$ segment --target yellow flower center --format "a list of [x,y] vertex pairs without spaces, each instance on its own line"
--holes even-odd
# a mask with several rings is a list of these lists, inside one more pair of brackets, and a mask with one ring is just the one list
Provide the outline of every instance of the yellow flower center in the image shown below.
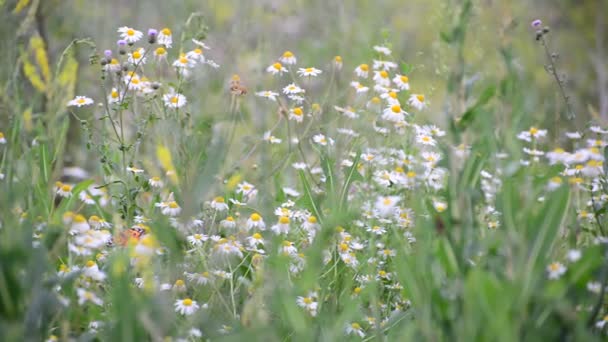
[[156,54],[159,55],[164,55],[166,52],[165,48],[161,47],[158,47],[155,51]]
[[185,298],[187,299],[182,300],[182,304],[185,306],[189,307],[189,306],[193,305],[193,301],[189,298]]
[[339,245],[339,249],[343,252],[344,252],[348,251],[349,248],[347,244],[346,243],[342,243]]
[[132,29],[128,29],[126,32],[128,36],[133,36],[135,33],[136,32]]
[[362,290],[360,287],[356,287],[353,291],[355,294],[359,294]]
[[304,297],[303,300],[304,303],[308,305],[313,303],[313,300],[309,297]]
[[428,136],[424,136],[420,139],[422,139],[422,141],[426,142],[430,142],[431,140],[432,139]]
[[382,71],[378,74],[383,78],[387,78],[388,76],[388,72],[387,72],[383,70],[384,71]]
[[335,62],[338,63],[342,63],[342,57],[340,56],[335,56],[334,59]]
[[283,241],[282,245],[286,247],[290,247],[292,246],[292,242],[290,241]]
[[549,267],[551,271],[555,271],[554,272],[559,270],[560,266],[560,264],[556,263],[551,263]]
[[400,113],[401,111],[401,107],[398,105],[393,105],[391,108],[392,112],[396,113]]
[[406,172],[408,173],[406,174],[408,178],[412,178],[416,177],[416,173],[412,171],[408,171],[410,172]]
[[392,202],[390,198],[385,198],[382,203],[387,206],[392,204]]
[[200,240],[202,239],[202,235],[200,234],[195,234],[194,237],[196,240]]
[[401,82],[406,83],[410,82],[409,81],[409,78],[406,76],[400,76],[400,78]]
[[134,51],[132,55],[134,59],[138,59],[141,58],[141,53],[138,51]]
[[389,92],[388,94],[391,98],[396,99],[397,99],[397,94],[394,92]]
[[315,216],[311,216],[308,218],[308,222],[313,224],[317,223],[317,218]]
[[296,116],[301,116],[303,115],[303,111],[302,111],[301,107],[297,107],[293,109],[293,114],[298,115]]
[[313,72],[313,68],[311,67],[307,68],[304,70],[308,73],[312,73]]
[[180,287],[184,286],[185,284],[183,280],[181,279],[177,279],[179,280],[176,280],[174,285]]
[[180,99],[176,96],[172,96],[174,97],[171,97],[170,102],[174,104],[177,104],[179,100]]
[[529,133],[534,136],[535,135],[538,133],[538,129],[534,127],[532,127],[529,129]]
[[253,213],[252,215],[251,213],[250,219],[253,221],[257,222],[261,220],[261,216],[259,214],[255,213]]
[[175,209],[179,207],[177,203],[174,201],[173,201],[169,203],[168,206],[170,208]]
[[274,63],[273,65],[274,69],[279,70],[283,69],[282,68],[282,64],[277,62],[278,63]]
[[203,52],[201,49],[197,48],[192,51],[198,55],[201,55]]
[[283,57],[286,58],[290,58],[294,56],[292,52],[290,51],[286,51],[283,53]]
[[421,95],[417,95],[416,97],[420,102],[424,102],[425,98],[424,95],[420,94]]
[[375,98],[374,96],[371,100],[371,102],[374,104],[379,104],[381,102],[380,98],[375,96]]
[[119,94],[117,90],[112,90],[111,95],[111,97],[115,99],[119,97]]
[[563,183],[562,182],[562,178],[557,176],[552,178],[551,177],[551,182],[559,184]]
[[352,323],[351,325],[352,329],[358,330],[362,329],[361,328],[360,324],[356,323]]
[[286,216],[281,216],[279,219],[279,223],[282,224],[289,224],[290,222],[289,218]]
[[262,239],[262,238],[261,234],[257,233],[254,233],[252,236],[253,239],[258,240]]
[[95,262],[91,260],[89,260],[88,262],[87,260],[86,267],[89,268],[93,267],[95,266]]
[[359,67],[360,70],[366,72],[369,70],[369,66],[366,64],[361,64]]
[[85,99],[81,98],[80,97],[77,101],[77,103],[81,104],[85,103]]
[[65,184],[61,186],[61,190],[65,192],[70,192],[72,189],[73,188],[69,185]]

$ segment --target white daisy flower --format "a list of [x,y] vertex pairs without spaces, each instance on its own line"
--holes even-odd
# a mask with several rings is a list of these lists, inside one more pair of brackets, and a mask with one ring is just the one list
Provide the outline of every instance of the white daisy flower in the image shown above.
[[125,40],[128,43],[134,43],[140,40],[143,36],[143,32],[134,29],[126,26],[123,27],[121,27],[116,31],[121,34],[120,35],[121,39]]
[[97,305],[102,306],[103,304],[103,300],[96,296],[95,293],[86,290],[81,288],[77,288],[78,304],[82,305],[87,302],[90,302]]
[[104,281],[107,277],[105,273],[100,270],[98,266],[94,261],[90,260],[89,260],[83,269],[84,271],[84,275],[96,281]]
[[281,57],[278,60],[286,65],[293,65],[297,63],[297,60],[294,54],[290,51],[285,51]]
[[208,240],[208,236],[203,234],[195,234],[188,236],[187,239],[190,244],[197,247],[201,246],[204,242]]
[[281,63],[277,62],[267,67],[266,71],[274,75],[281,75],[286,72],[287,72],[287,70]]
[[300,123],[303,121],[304,113],[302,109],[302,107],[296,107],[289,110],[289,119],[297,122]]
[[67,105],[69,107],[70,107],[74,106],[79,107],[91,105],[95,102],[92,99],[85,96],[76,96],[74,99],[69,101]]
[[163,95],[163,100],[166,106],[170,108],[175,108],[175,109],[183,107],[187,102],[187,100],[185,96],[181,94],[173,92],[168,93]]
[[194,313],[200,308],[197,302],[189,298],[188,298],[177,300],[174,304],[176,312],[181,314],[182,315],[190,315]]
[[365,334],[362,328],[359,323],[354,322],[354,323],[347,324],[345,330],[347,335],[357,335],[362,338],[365,337]]
[[559,279],[567,270],[567,268],[562,264],[558,262],[553,262],[547,266],[547,270],[549,279]]
[[166,48],[171,48],[172,46],[172,31],[168,28],[163,28],[163,29],[159,31],[157,38],[157,44],[162,45]]
[[404,120],[406,112],[402,109],[400,105],[396,104],[394,104],[384,109],[382,117],[382,119],[392,122],[399,122]]
[[325,136],[326,135],[320,134],[318,134],[313,136],[313,140],[314,142],[323,146],[332,145],[334,144],[334,140]]
[[320,75],[322,72],[322,70],[317,69],[313,67],[310,67],[306,68],[299,68],[298,72],[296,73],[302,77],[314,77]]
[[388,72],[384,70],[380,71],[374,71],[374,74],[373,79],[376,84],[381,86],[384,87],[389,87],[391,82]]
[[409,80],[410,79],[406,76],[397,74],[392,80],[395,85],[395,86],[401,90],[406,90],[406,91],[410,89]]
[[257,213],[252,213],[247,221],[246,226],[247,230],[255,229],[262,230],[262,231],[266,229],[266,226],[262,217],[262,216]]
[[271,134],[271,131],[268,131],[264,133],[263,140],[268,142],[272,144],[278,144],[282,142],[282,139],[277,138]]
[[262,97],[269,99],[276,102],[277,98],[277,97],[279,94],[275,92],[266,90],[268,91],[264,91],[256,92],[256,95]]
[[225,211],[229,209],[229,207],[225,202],[225,201],[224,197],[218,196],[219,197],[215,197],[211,202],[210,205],[213,209],[222,212],[220,211]]
[[369,66],[366,64],[361,64],[356,68],[354,72],[358,77],[367,78],[369,73]]
[[408,100],[408,104],[413,107],[419,110],[423,110],[426,106],[425,99],[424,95],[420,94],[411,94]]
[[373,48],[375,51],[384,55],[387,56],[391,55],[392,52],[391,51],[388,47],[382,46],[374,46]]
[[289,233],[290,225],[290,220],[288,216],[281,216],[278,221],[278,223],[272,226],[271,229],[276,235],[284,234],[288,234]]
[[341,113],[345,116],[349,118],[354,119],[358,118],[359,116],[353,108],[349,106],[350,107],[343,108],[338,106],[334,106],[334,107],[337,111]]
[[283,93],[289,95],[293,95],[303,93],[305,93],[305,90],[301,88],[294,83],[292,83],[283,88]]

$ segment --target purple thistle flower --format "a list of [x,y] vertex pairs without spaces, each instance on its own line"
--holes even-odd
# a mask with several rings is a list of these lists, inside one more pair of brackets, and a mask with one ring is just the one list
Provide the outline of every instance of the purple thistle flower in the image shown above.
[[112,55],[112,51],[108,49],[109,50],[105,50],[104,52],[104,56],[108,58],[110,58]]
[[539,19],[537,19],[532,21],[531,26],[534,28],[538,28],[542,25],[542,21]]

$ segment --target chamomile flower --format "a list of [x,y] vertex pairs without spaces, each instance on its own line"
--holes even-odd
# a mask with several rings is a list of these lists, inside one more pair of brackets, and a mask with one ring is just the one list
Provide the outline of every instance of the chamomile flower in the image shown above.
[[200,307],[197,302],[189,298],[184,298],[186,299],[181,299],[177,300],[174,304],[176,313],[177,312],[184,316],[191,315],[197,311],[198,311]]
[[401,90],[406,90],[406,91],[410,89],[409,80],[410,79],[406,76],[397,74],[392,80],[396,87]]
[[314,317],[317,315],[318,303],[316,300],[316,297],[314,297],[314,294],[310,294],[307,296],[298,296],[296,299],[296,304],[300,307],[305,309],[310,315]]
[[228,229],[232,229],[236,228],[236,223],[235,219],[231,216],[229,216],[224,219],[225,220],[220,221],[220,227]]
[[266,226],[262,217],[262,216],[257,213],[252,213],[247,221],[246,226],[247,230],[256,229],[261,230],[265,230]]
[[391,51],[388,47],[382,46],[374,46],[373,48],[375,51],[384,55],[387,56],[391,55]]
[[175,108],[175,109],[183,107],[187,102],[187,100],[185,96],[179,93],[174,93],[176,92],[172,91],[171,92],[163,95],[163,100],[165,104],[165,106],[171,108]]
[[547,266],[547,270],[549,279],[554,279],[552,280],[559,279],[567,270],[565,266],[559,262],[553,262]]
[[0,144],[6,144],[7,141],[5,137],[3,132],[0,132]]
[[374,74],[373,79],[376,84],[381,86],[384,87],[389,87],[391,82],[388,72],[386,70],[382,70],[380,71],[374,71]]
[[334,106],[334,107],[337,111],[341,113],[345,116],[349,118],[354,119],[358,118],[359,116],[356,112],[354,108],[350,107],[343,108],[338,106]]
[[72,186],[68,184],[60,183],[62,182],[57,182],[56,187],[56,194],[62,197],[68,198],[72,196]]
[[320,75],[322,72],[322,70],[317,69],[313,67],[308,67],[306,68],[299,68],[297,74],[301,76],[302,77],[314,77]]
[[203,243],[209,239],[210,238],[206,235],[202,234],[194,234],[189,236],[188,235],[187,239],[190,244],[197,247],[202,246]]
[[108,103],[113,104],[113,103],[117,103],[122,101],[120,92],[119,91],[117,88],[112,88],[110,93],[108,96]]
[[276,137],[271,134],[271,131],[268,131],[264,133],[263,140],[268,142],[271,144],[278,144],[282,142],[282,139]]
[[99,298],[96,294],[90,291],[86,290],[82,288],[77,288],[76,290],[78,298],[78,305],[82,305],[88,302],[101,306],[103,305],[103,300]]
[[424,132],[419,132],[416,136],[416,140],[418,144],[430,146],[435,146],[436,142],[436,141],[431,135],[427,134]]
[[275,92],[266,90],[268,91],[264,91],[256,92],[257,97],[258,96],[263,97],[276,102],[277,98],[278,95],[279,97],[279,94]]
[[163,29],[159,31],[157,38],[157,44],[162,45],[166,48],[171,48],[172,46],[172,31],[168,28],[163,28]]
[[72,107],[74,106],[79,107],[91,105],[95,102],[92,99],[85,96],[76,96],[74,99],[69,101],[67,105],[68,107]]
[[423,110],[426,106],[425,99],[424,95],[420,94],[411,94],[408,100],[408,104],[413,107],[419,110]]
[[96,281],[102,281],[106,279],[106,274],[100,270],[98,266],[94,261],[90,260],[89,259],[83,269],[84,271],[84,275]]
[[153,52],[153,54],[155,58],[157,61],[161,61],[166,60],[168,53],[167,55],[167,51],[164,47],[160,46],[162,47],[157,47]]
[[172,65],[182,71],[186,70],[189,68],[193,68],[195,64],[195,61],[187,57],[187,55],[182,53],[179,58],[174,61]]
[[374,60],[373,63],[373,69],[378,70],[383,69],[381,70],[387,71],[397,68],[397,64],[395,62],[383,60]]
[[378,197],[375,203],[375,208],[378,212],[380,216],[385,217],[392,215],[394,213],[396,206],[400,201],[400,197],[396,196],[382,196]]
[[305,93],[305,90],[298,86],[294,83],[292,83],[283,88],[283,93],[287,95],[293,95],[298,94]]
[[434,200],[433,202],[433,206],[436,211],[440,213],[445,211],[448,208],[447,203],[438,200]]
[[254,248],[259,245],[264,245],[264,240],[261,234],[257,232],[246,238],[246,240],[248,244],[251,248]]
[[289,110],[289,119],[292,120],[293,120],[299,123],[303,121],[304,113],[302,109],[302,107],[296,107]]
[[361,338],[364,338],[365,336],[363,329],[359,323],[354,322],[346,325],[345,332],[346,330],[346,334],[351,335],[357,335]]
[[297,60],[294,54],[290,51],[285,51],[281,57],[278,60],[286,65],[293,65],[297,63]]
[[322,134],[317,134],[313,136],[313,141],[318,144],[322,146],[332,145],[334,144],[334,140],[331,138],[329,138]]
[[369,87],[363,85],[359,82],[355,81],[353,81],[349,84],[354,88],[355,88],[357,94],[363,94],[368,92],[369,91]]
[[334,57],[333,62],[334,65],[337,70],[341,70],[343,65],[343,61],[342,57],[338,55]]
[[128,54],[128,62],[134,65],[139,65],[144,64],[146,63],[146,59],[145,55],[146,53],[144,49],[143,48],[139,48]]
[[289,233],[290,225],[290,220],[288,216],[280,216],[280,217],[277,223],[271,227],[271,229],[276,235],[285,234]]
[[126,26],[122,27],[120,27],[117,32],[121,34],[120,35],[121,39],[122,39],[128,43],[134,43],[140,40],[143,36],[143,32],[134,29]]
[[218,196],[213,199],[210,204],[211,208],[218,211],[225,211],[229,209],[228,205],[225,202],[225,201],[224,197]]
[[276,75],[278,74],[279,76],[286,72],[287,72],[287,70],[281,63],[277,62],[267,67],[266,70],[267,72],[273,74],[271,75]]
[[547,130],[545,130],[539,129],[535,127],[531,127],[528,131],[524,131],[520,132],[517,136],[518,139],[530,142],[532,142],[533,139],[537,140],[546,136],[547,134]]
[[165,203],[165,205],[161,207],[161,213],[164,215],[173,217],[179,215],[181,211],[181,207],[178,205],[176,201],[172,201]]
[[205,58],[203,52],[203,50],[199,48],[196,48],[186,53],[186,57],[190,60],[196,62],[203,63],[205,62]]
[[164,185],[163,181],[157,176],[152,176],[148,181],[149,185],[154,188],[162,188]]
[[363,78],[367,78],[369,73],[369,66],[366,64],[360,64],[354,71],[357,76]]
[[399,104],[394,104],[384,109],[382,117],[382,119],[392,122],[400,122],[404,120],[407,113],[403,110]]

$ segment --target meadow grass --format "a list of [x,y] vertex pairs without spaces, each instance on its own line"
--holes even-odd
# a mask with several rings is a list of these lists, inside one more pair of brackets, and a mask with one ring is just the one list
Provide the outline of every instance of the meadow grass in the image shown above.
[[[0,128],[0,340],[88,341],[241,340],[281,341],[390,340],[470,341],[605,340],[608,308],[604,301],[608,277],[605,217],[607,199],[604,157],[606,126],[600,118],[582,125],[551,44],[554,33],[540,21],[525,29],[525,40],[544,62],[554,102],[540,107],[532,77],[521,70],[519,50],[504,40],[489,65],[474,65],[469,58],[473,18],[481,13],[475,2],[467,0],[450,7],[448,22],[435,32],[444,63],[434,69],[397,55],[403,48],[388,31],[374,36],[372,45],[355,35],[344,38],[351,44],[337,53],[327,47],[293,43],[287,49],[262,40],[249,64],[225,53],[230,50],[213,36],[214,25],[222,26],[221,14],[210,19],[202,12],[185,13],[177,27],[116,27],[100,41],[81,36],[51,53],[47,36],[27,25],[40,24],[35,1],[17,1],[6,16],[22,20],[24,29],[15,35],[20,48],[4,52],[17,61],[13,69],[6,68],[1,103],[8,113]],[[539,115],[529,115],[534,107],[547,110]],[[432,74],[442,74],[443,85]]]

